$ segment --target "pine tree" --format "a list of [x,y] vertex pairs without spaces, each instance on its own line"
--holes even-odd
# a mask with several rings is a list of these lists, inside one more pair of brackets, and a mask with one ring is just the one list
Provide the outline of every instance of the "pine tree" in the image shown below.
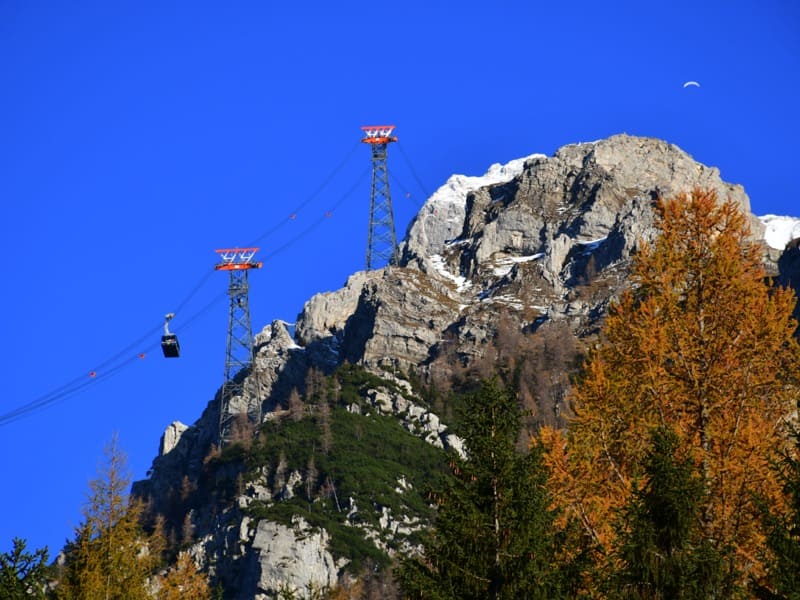
[[91,482],[88,502],[84,509],[84,522],[77,528],[75,539],[65,548],[65,563],[56,590],[56,598],[74,600],[145,599],[150,597],[147,588],[148,579],[159,563],[164,545],[163,534],[159,529],[149,536],[141,528],[142,505],[127,495],[130,481],[125,455],[118,446],[116,435],[105,449],[105,461],[99,471],[99,477]]
[[556,546],[551,527],[553,516],[548,507],[550,500],[545,488],[546,475],[543,469],[540,448],[536,447],[526,454],[516,451],[516,443],[521,425],[521,413],[512,392],[500,387],[496,380],[490,380],[465,400],[462,433],[470,457],[466,461],[454,456],[451,463],[454,478],[449,486],[433,495],[439,509],[434,531],[424,545],[424,558],[407,559],[397,573],[406,597],[431,599],[508,598],[558,598],[558,587],[553,568]]
[[730,200],[719,204],[713,191],[698,190],[656,204],[658,237],[652,246],[644,246],[633,261],[634,286],[609,311],[604,328],[604,344],[592,355],[574,392],[575,415],[565,434],[546,428],[542,433],[559,506],[581,520],[587,533],[610,554],[619,548],[612,525],[614,513],[629,502],[633,482],[644,477],[644,461],[650,447],[648,431],[662,425],[677,432],[683,452],[696,462],[702,493],[698,502],[701,534],[715,552],[735,549],[726,567],[741,583],[747,574],[757,574],[764,568],[757,558],[763,537],[754,514],[753,492],[760,491],[773,503],[779,490],[777,478],[768,466],[771,453],[786,444],[783,423],[800,392],[800,350],[793,334],[797,325],[791,316],[796,301],[792,290],[768,287],[759,246],[749,241],[746,218]]
[[0,600],[17,600],[42,599],[46,598],[48,548],[38,549],[31,553],[26,550],[26,541],[20,538],[14,538],[12,551],[0,554]]

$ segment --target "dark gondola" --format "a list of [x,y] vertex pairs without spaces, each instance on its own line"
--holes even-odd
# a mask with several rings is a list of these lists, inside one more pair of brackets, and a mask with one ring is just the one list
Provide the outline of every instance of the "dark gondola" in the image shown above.
[[180,345],[176,334],[169,332],[168,325],[169,321],[174,317],[174,313],[170,313],[165,316],[164,330],[164,334],[161,339],[161,346],[164,357],[169,358],[176,358],[180,356]]
[[164,356],[168,358],[175,357],[179,357],[180,353],[180,346],[176,334],[169,334],[167,335],[163,335],[161,339],[161,345]]

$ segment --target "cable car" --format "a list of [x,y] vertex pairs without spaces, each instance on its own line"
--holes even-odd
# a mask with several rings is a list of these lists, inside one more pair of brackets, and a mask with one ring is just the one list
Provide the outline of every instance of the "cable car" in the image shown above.
[[170,313],[165,316],[164,330],[164,334],[161,339],[161,346],[164,357],[169,358],[176,358],[180,356],[180,345],[176,334],[170,332],[168,326],[170,320],[174,317],[174,313]]

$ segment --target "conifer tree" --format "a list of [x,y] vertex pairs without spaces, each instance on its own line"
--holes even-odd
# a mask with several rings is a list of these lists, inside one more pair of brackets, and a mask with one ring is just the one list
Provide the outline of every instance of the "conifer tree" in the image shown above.
[[47,586],[47,568],[48,552],[47,548],[38,549],[31,553],[26,550],[26,541],[20,538],[14,538],[12,551],[0,554],[0,600],[11,600],[44,599]]
[[784,421],[800,392],[800,349],[793,333],[797,325],[791,316],[796,300],[792,290],[768,287],[759,245],[751,242],[745,216],[731,200],[718,204],[715,191],[698,190],[656,203],[658,236],[652,246],[644,245],[634,259],[633,272],[634,287],[609,309],[604,329],[604,343],[592,354],[574,391],[575,414],[565,434],[545,427],[542,434],[559,506],[582,522],[587,533],[609,553],[619,550],[612,515],[629,501],[633,482],[644,477],[644,461],[650,446],[648,431],[661,425],[676,431],[683,454],[695,461],[702,492],[698,501],[700,533],[715,552],[734,549],[726,568],[740,581],[764,569],[757,557],[763,537],[754,514],[753,492],[760,491],[773,503],[780,486],[768,464],[772,451],[785,445]]
[[152,535],[145,534],[140,524],[142,512],[141,504],[128,496],[130,478],[128,474],[126,456],[119,447],[115,435],[105,449],[105,462],[100,466],[98,478],[90,482],[89,498],[84,510],[84,522],[77,528],[75,538],[65,549],[65,563],[56,590],[56,598],[74,600],[146,599],[150,597],[147,587],[148,580],[159,563],[164,545],[163,534],[158,528]]
[[548,509],[550,499],[545,488],[546,476],[542,466],[540,449],[536,446],[527,455],[516,451],[516,443],[521,425],[521,414],[513,394],[500,386],[496,380],[490,380],[465,400],[462,433],[468,453],[467,461],[454,456],[451,463],[454,478],[449,486],[433,495],[439,509],[434,531],[424,545],[424,557],[406,560],[397,574],[407,598],[434,599],[557,598],[559,593],[554,566],[556,546],[551,527],[553,516]]
[[207,577],[199,572],[189,552],[182,552],[178,555],[175,566],[164,576],[159,578],[159,590],[156,596],[156,600],[210,600],[212,596]]
[[656,428],[651,435],[652,444],[644,463],[645,485],[638,490],[635,486],[629,506],[624,510],[620,525],[619,555],[620,563],[612,572],[609,597],[632,600],[699,600],[730,597],[732,592],[724,565],[724,556],[709,545],[699,533],[699,509],[703,491],[695,466],[689,457],[679,457],[679,439],[676,433],[666,428]]
[[782,484],[786,510],[770,510],[764,507],[764,520],[767,532],[767,560],[770,566],[763,580],[753,585],[756,597],[766,600],[800,600],[800,430],[795,429],[793,433],[794,445],[785,451],[774,466]]

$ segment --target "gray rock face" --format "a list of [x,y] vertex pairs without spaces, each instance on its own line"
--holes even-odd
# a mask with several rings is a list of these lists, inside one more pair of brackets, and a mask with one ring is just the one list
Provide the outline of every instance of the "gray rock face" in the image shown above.
[[520,174],[526,162],[535,158],[544,158],[544,155],[535,154],[528,157],[514,160],[504,164],[493,164],[483,176],[475,177],[460,175],[454,175],[432,195],[422,208],[418,216],[411,222],[401,253],[404,257],[403,262],[407,263],[416,258],[421,259],[440,253],[446,241],[457,237],[461,234],[466,210],[466,199],[469,193],[484,187],[511,181]]
[[286,398],[298,378],[302,380],[306,367],[306,359],[302,347],[298,345],[289,333],[284,321],[274,321],[254,337],[254,346],[256,357],[254,372],[250,377],[254,384],[244,389],[258,389],[257,399],[247,398],[247,406],[261,401],[263,414],[268,414],[276,409],[279,402]]
[[280,524],[262,520],[258,524],[252,547],[256,551],[260,569],[255,598],[276,598],[280,592],[294,594],[292,597],[311,598],[314,590],[319,593],[334,586],[337,582],[338,568],[331,554],[327,549],[328,537],[324,530],[312,531],[309,525],[298,518],[292,528]]
[[[749,200],[741,186],[728,184],[720,179],[718,170],[701,165],[675,146],[659,140],[620,135],[590,144],[566,146],[550,158],[537,158],[526,162],[522,173],[512,182],[475,191],[468,196],[464,228],[460,238],[468,241],[470,249],[466,266],[469,274],[475,273],[493,256],[501,252],[519,255],[546,253],[557,260],[548,262],[547,271],[557,277],[563,264],[565,240],[584,241],[606,238],[612,232],[620,214],[633,211],[632,203],[638,199],[637,217],[642,215],[645,203],[659,196],[671,197],[698,187],[715,189],[720,198],[730,198],[749,213]],[[753,218],[752,225],[757,234],[764,233],[760,222]],[[653,232],[639,227],[645,238],[651,238]]]
[[447,287],[425,277],[419,271],[387,268],[381,280],[373,280],[363,288],[357,307],[347,322],[342,344],[342,359],[371,366],[390,365],[404,367],[421,363],[428,357],[430,349],[439,339],[442,333],[441,324],[450,322],[458,316],[458,303],[448,295]]
[[[577,283],[593,278],[605,281],[605,302],[625,285],[624,267],[638,244],[654,238],[652,203],[659,196],[672,196],[698,187],[715,189],[721,198],[731,198],[749,213],[749,200],[742,187],[722,181],[718,170],[698,163],[677,147],[660,140],[620,135],[596,142],[562,147],[554,156],[534,155],[492,167],[483,177],[454,176],[429,199],[409,227],[399,267],[353,275],[341,290],[315,296],[306,304],[298,319],[297,342],[307,349],[309,364],[332,366],[346,360],[372,366],[391,364],[401,367],[418,366],[431,358],[447,332],[454,332],[475,342],[464,346],[464,356],[479,356],[478,346],[491,337],[498,310],[512,312],[524,326],[546,315],[550,319],[568,318],[576,327],[586,328],[599,313],[566,298]],[[755,237],[763,236],[764,226],[755,218],[751,219]]]
[[344,287],[336,291],[317,294],[306,303],[296,325],[296,336],[300,344],[305,346],[343,330],[347,322],[357,307],[362,289],[366,283],[380,277],[380,272],[374,271],[370,272],[362,271],[356,273],[349,277]]
[[169,425],[162,436],[159,451],[159,455],[162,456],[169,453],[178,445],[181,436],[189,427],[179,421],[175,421]]

